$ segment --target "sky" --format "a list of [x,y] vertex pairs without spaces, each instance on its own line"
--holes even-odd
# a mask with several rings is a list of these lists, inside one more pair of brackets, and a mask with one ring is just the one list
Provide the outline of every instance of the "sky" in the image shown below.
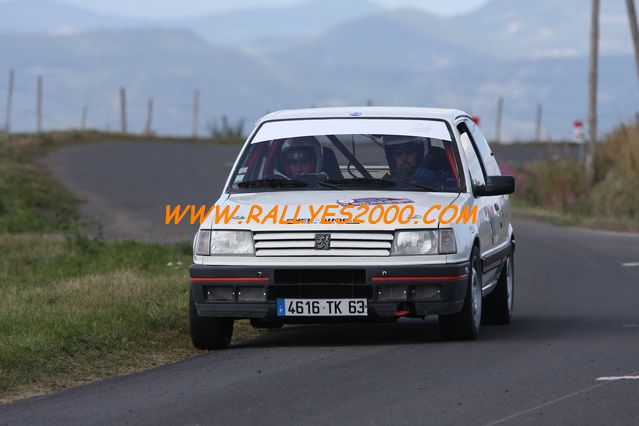
[[[204,13],[232,9],[297,4],[304,3],[310,0],[182,0],[178,1],[174,0],[56,0],[94,11],[119,15],[162,19],[200,15]],[[467,12],[487,2],[489,0],[371,0],[387,8],[408,7],[418,8],[441,15],[449,16]],[[5,2],[10,0],[1,0]]]

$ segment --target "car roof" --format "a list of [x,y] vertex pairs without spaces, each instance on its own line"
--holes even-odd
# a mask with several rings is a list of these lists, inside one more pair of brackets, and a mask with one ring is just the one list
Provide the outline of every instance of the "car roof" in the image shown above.
[[264,116],[257,121],[256,126],[267,121],[298,119],[337,118],[369,117],[378,118],[413,118],[436,119],[452,122],[460,116],[471,116],[460,110],[452,109],[430,108],[407,107],[363,106],[353,106],[349,107],[321,108],[294,109],[277,111]]

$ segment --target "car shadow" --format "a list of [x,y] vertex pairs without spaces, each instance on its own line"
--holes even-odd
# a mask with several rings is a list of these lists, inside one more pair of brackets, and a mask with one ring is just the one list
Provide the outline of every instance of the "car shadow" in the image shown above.
[[[436,317],[428,317],[424,320],[418,319],[401,319],[394,323],[357,323],[335,324],[288,325],[278,330],[273,330],[250,340],[232,345],[232,349],[244,349],[266,347],[356,346],[434,344],[461,344],[465,342],[444,341],[440,336]],[[529,314],[516,317],[510,325],[482,325],[479,339],[472,344],[482,344],[496,342],[530,342],[549,341],[570,338],[596,338],[626,331],[621,326],[622,320],[608,317],[585,317],[577,314],[573,315],[558,316],[538,314]]]

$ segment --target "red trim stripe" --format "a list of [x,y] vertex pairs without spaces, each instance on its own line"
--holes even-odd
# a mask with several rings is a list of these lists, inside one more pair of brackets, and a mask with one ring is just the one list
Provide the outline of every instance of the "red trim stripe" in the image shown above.
[[405,276],[399,277],[372,277],[372,281],[455,281],[467,278],[467,273],[462,275],[454,276],[421,276],[409,277]]
[[256,282],[267,281],[270,279],[267,277],[191,277],[190,280],[192,282],[235,282],[239,281],[250,282]]

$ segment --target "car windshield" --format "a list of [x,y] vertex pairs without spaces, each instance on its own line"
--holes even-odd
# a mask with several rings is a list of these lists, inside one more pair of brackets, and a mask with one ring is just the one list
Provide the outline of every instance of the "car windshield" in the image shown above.
[[[302,120],[287,126],[281,122],[267,123],[271,128],[260,128],[242,154],[228,189],[232,192],[250,192],[312,190],[378,190],[452,192],[461,192],[464,181],[458,151],[444,122],[415,126],[416,120],[343,120]],[[372,133],[341,133],[346,130],[370,130]],[[308,126],[304,126],[304,121],[313,122]]]

